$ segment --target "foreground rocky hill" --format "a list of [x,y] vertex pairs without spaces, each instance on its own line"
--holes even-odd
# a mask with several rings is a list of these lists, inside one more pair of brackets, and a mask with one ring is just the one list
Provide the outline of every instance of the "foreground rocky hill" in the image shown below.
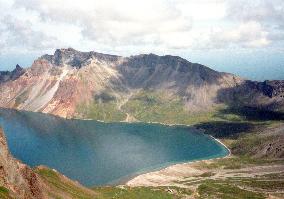
[[275,81],[255,82],[246,80],[231,74],[218,72],[199,64],[192,63],[179,57],[167,55],[159,56],[152,54],[146,54],[128,57],[109,55],[93,52],[80,52],[69,48],[56,50],[54,55],[45,55],[35,60],[31,67],[24,70],[17,66],[13,72],[0,72],[0,107],[13,108],[21,110],[36,111],[47,113],[69,118],[89,118],[108,121],[152,121],[170,123],[192,123],[187,119],[197,115],[204,117],[208,114],[229,106],[247,106],[276,111],[283,111],[284,104],[283,95],[283,81]]
[[0,127],[0,186],[12,192],[6,195],[16,196],[19,198],[45,198],[48,196],[43,192],[45,185],[37,174],[32,171],[32,169],[12,157],[8,149],[7,143],[3,132]]
[[56,171],[43,166],[33,169],[14,158],[10,153],[7,144],[7,142],[3,131],[0,127],[0,198],[9,199],[9,198],[26,199],[36,199],[59,198],[96,198],[96,193],[93,191],[84,187],[78,183],[71,180]]

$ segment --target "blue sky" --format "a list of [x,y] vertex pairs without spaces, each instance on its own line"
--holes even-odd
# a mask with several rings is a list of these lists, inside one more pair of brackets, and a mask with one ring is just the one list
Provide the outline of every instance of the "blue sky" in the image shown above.
[[247,78],[260,80],[269,79],[284,79],[284,0],[256,0],[252,1],[238,0],[148,0],[141,1],[131,0],[82,0],[78,1],[58,0],[0,0],[0,70],[12,69],[17,63],[24,66],[30,66],[34,59],[45,53],[51,54],[58,48],[72,47],[78,50],[85,51],[93,50],[99,52],[128,56],[143,53],[155,53],[161,55],[167,54],[178,55],[191,61],[203,64],[217,70],[234,73]]

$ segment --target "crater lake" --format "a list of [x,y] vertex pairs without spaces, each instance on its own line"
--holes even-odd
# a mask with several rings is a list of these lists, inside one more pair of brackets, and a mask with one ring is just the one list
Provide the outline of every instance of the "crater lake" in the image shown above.
[[5,133],[11,153],[17,158],[32,167],[40,165],[44,165],[57,170],[72,179],[78,181],[82,184],[88,186],[97,186],[101,185],[114,184],[128,177],[166,167],[173,164],[198,160],[222,157],[230,153],[225,147],[209,136],[196,129],[185,126],[169,126],[157,124],[137,123],[107,123],[90,120],[65,119],[58,117],[41,113],[25,112],[6,109],[0,109],[0,123]]

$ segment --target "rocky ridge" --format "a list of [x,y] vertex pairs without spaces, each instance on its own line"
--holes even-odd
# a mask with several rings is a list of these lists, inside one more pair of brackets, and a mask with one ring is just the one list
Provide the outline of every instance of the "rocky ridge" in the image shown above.
[[15,80],[21,76],[25,71],[24,69],[17,64],[14,70],[10,72],[11,71],[0,71],[0,83],[1,83],[12,80],[12,81]]
[[[35,60],[31,67],[26,69],[22,72],[12,78],[8,78],[0,83],[0,107],[13,108],[21,110],[36,111],[47,113],[69,118],[77,117],[84,118],[88,117],[81,112],[82,106],[89,107],[97,107],[106,102],[107,104],[111,103],[113,111],[120,111],[120,109],[128,109],[129,103],[120,108],[121,101],[125,101],[125,96],[134,96],[129,100],[138,98],[135,94],[140,92],[153,93],[167,97],[168,102],[172,102],[175,97],[186,112],[196,113],[209,111],[215,107],[223,104],[228,105],[237,104],[243,106],[250,106],[267,109],[275,111],[282,111],[284,106],[283,94],[283,82],[277,81],[253,82],[228,73],[218,72],[200,64],[192,63],[180,57],[167,55],[163,56],[159,56],[154,54],[144,54],[135,56],[125,57],[110,55],[94,52],[82,52],[70,48],[66,49],[57,49],[53,55],[45,55]],[[128,112],[124,116],[130,116]]]

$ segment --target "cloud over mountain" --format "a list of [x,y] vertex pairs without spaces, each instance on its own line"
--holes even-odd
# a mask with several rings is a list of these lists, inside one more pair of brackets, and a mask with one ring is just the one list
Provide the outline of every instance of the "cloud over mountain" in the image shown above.
[[6,53],[16,50],[32,50],[49,51],[55,48],[72,46],[84,50],[89,50],[95,48],[100,51],[109,52],[125,52],[125,54],[131,54],[150,51],[158,53],[169,51],[173,53],[178,51],[208,49],[221,49],[234,48],[238,49],[255,48],[269,48],[280,47],[284,37],[283,15],[284,3],[279,0],[270,1],[266,0],[259,0],[248,2],[231,0],[201,1],[192,0],[188,1],[182,0],[135,1],[127,0],[117,1],[113,0],[99,1],[84,0],[72,2],[65,0],[29,0],[25,1],[15,0],[4,1],[0,0],[0,22],[2,27],[0,30],[2,47],[1,52]]

